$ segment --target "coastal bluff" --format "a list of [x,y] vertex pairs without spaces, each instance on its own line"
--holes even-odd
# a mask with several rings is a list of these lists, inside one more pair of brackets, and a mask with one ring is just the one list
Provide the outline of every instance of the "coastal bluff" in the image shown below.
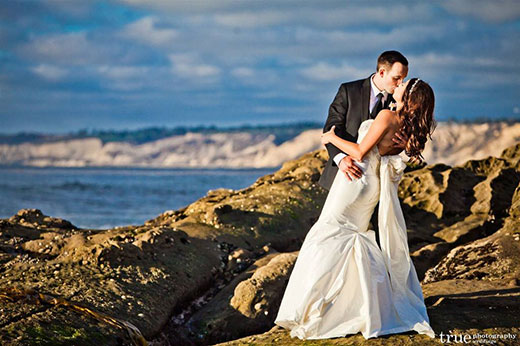
[[[204,133],[189,132],[184,134],[135,143],[130,140],[106,141],[96,137],[62,139],[58,136],[52,136],[48,139],[18,143],[2,143],[0,134],[0,166],[59,167],[127,167],[156,168],[261,168],[280,167],[283,163],[297,158],[309,152],[323,148],[320,138],[321,128],[298,131],[296,128],[291,136],[276,135],[268,132],[259,133],[245,131]],[[461,164],[470,159],[480,159],[490,156],[499,156],[502,149],[520,142],[520,121],[512,122],[495,122],[473,123],[440,122],[432,136],[432,140],[427,142],[423,155],[429,164],[442,163],[452,166]]]
[[[143,224],[107,229],[81,229],[66,220],[48,216],[38,209],[22,209],[10,218],[0,219],[0,344],[5,345],[270,345],[302,345],[301,339],[290,339],[289,333],[273,324],[286,284],[304,238],[319,215],[327,193],[317,183],[327,158],[326,150],[315,150],[283,164],[280,170],[260,178],[249,187],[239,190],[210,190],[206,196],[179,210],[168,210]],[[371,345],[441,345],[440,332],[445,336],[469,335],[476,338],[498,337],[496,345],[520,344],[520,324],[517,318],[520,307],[520,143],[503,149],[501,154],[452,166],[437,164],[408,168],[399,186],[399,195],[406,219],[410,252],[422,284],[431,324],[437,335],[435,339],[409,332],[365,341],[361,334],[326,340],[312,340],[312,345],[366,344]]]

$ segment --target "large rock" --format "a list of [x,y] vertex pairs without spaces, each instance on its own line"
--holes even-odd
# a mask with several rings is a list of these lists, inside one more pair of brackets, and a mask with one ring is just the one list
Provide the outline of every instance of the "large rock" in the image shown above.
[[[514,282],[520,278],[520,183],[512,193],[513,197],[508,201],[508,207],[509,214],[502,224],[504,225],[500,230],[485,238],[476,240],[464,245],[459,246],[455,248],[435,266],[427,271],[424,280],[425,283],[453,279],[478,279],[497,280],[499,279]],[[507,199],[512,194],[507,191],[503,194]]]
[[201,308],[197,311],[182,326],[171,322],[168,328],[169,340],[175,344],[212,344],[223,341],[235,339],[267,330],[272,326],[289,276],[297,256],[297,252],[285,253],[281,254],[275,251],[269,251],[264,256],[257,260],[243,272],[238,275]]
[[457,246],[491,235],[500,229],[509,217],[513,202],[513,195],[520,181],[519,159],[520,155],[519,144],[505,150],[499,158],[491,157],[480,160],[471,160],[460,166],[453,167],[437,164],[406,173],[400,184],[399,195],[401,199],[408,229],[410,248],[420,278],[424,275],[425,271],[433,266],[451,250]]

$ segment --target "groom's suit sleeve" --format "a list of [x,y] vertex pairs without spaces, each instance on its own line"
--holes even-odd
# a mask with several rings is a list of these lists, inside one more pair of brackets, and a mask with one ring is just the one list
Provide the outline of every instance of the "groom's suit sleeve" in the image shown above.
[[[336,95],[329,108],[328,116],[324,127],[323,132],[329,131],[332,126],[335,125],[335,132],[339,137],[344,138],[346,137],[346,116],[348,109],[348,105],[347,88],[346,83],[340,84],[340,86]],[[328,152],[330,158],[333,159],[333,165],[337,165],[338,162],[334,158],[339,154],[343,154],[338,158],[342,159],[345,154],[339,149],[331,143],[328,143],[325,145]]]

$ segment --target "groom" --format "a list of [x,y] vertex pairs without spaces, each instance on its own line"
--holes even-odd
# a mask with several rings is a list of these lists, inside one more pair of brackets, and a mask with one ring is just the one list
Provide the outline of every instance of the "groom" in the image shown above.
[[[408,61],[399,51],[385,51],[378,58],[376,72],[364,79],[341,84],[337,93],[329,108],[329,113],[323,131],[327,133],[334,124],[336,128],[335,132],[339,137],[356,143],[360,124],[365,120],[376,117],[381,109],[387,109],[390,103],[394,101],[392,97],[395,88],[402,82],[408,73]],[[361,178],[362,170],[355,164],[355,160],[329,142],[326,147],[329,157],[318,183],[324,188],[329,190],[339,169],[344,175],[345,179],[351,180]],[[394,148],[404,149],[408,139],[404,133],[394,135]],[[374,217],[372,217],[372,226],[377,227],[374,223]]]

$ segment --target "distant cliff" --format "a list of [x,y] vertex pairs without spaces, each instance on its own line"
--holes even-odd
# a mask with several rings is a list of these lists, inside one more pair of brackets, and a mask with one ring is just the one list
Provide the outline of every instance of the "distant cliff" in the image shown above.
[[[30,141],[16,144],[0,144],[0,165],[50,166],[69,167],[99,166],[162,167],[221,167],[225,168],[268,167],[278,167],[288,160],[294,159],[307,152],[321,148],[320,137],[321,129],[306,129],[302,127],[299,133],[286,134],[287,128],[283,131],[273,128],[271,132],[266,130],[244,129],[240,131],[213,131],[189,132],[144,142],[138,141],[107,141],[107,136]],[[510,146],[520,141],[520,123],[509,123],[505,122],[468,124],[447,122],[439,124],[433,136],[433,141],[429,141],[424,153],[427,163],[431,164],[440,162],[450,165],[456,165],[471,159],[479,159],[489,156],[498,156],[503,148]]]

